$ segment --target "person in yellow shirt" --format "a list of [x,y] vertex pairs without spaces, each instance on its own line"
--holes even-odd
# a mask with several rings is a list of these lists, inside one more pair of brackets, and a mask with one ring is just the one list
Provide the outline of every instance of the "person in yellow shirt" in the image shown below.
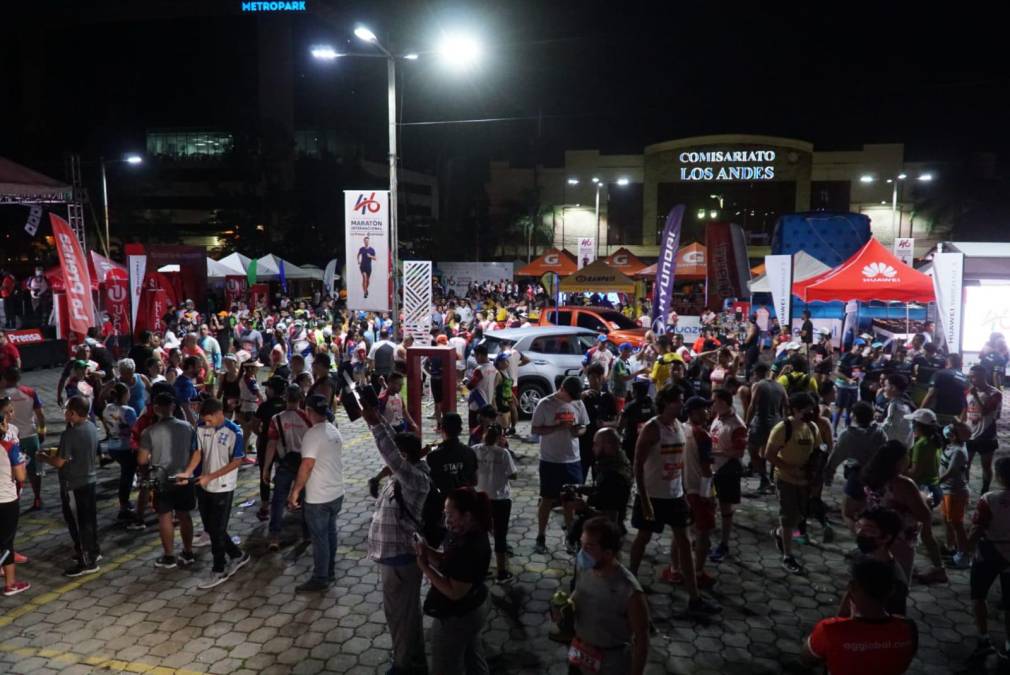
[[821,438],[815,421],[818,414],[816,401],[809,393],[794,393],[789,398],[790,416],[775,425],[770,432],[765,452],[765,459],[775,469],[777,493],[780,507],[779,515],[780,527],[773,532],[778,547],[783,556],[782,565],[785,570],[793,574],[800,574],[803,569],[792,554],[792,534],[794,529],[805,517],[809,503],[811,478],[809,472],[814,452],[820,452]]
[[808,360],[802,355],[797,354],[792,357],[783,369],[783,373],[777,380],[785,389],[788,394],[803,393],[818,394],[819,387],[816,379],[809,372]]
[[671,340],[669,335],[664,334],[658,337],[657,342],[659,353],[652,367],[650,378],[654,385],[657,391],[659,391],[666,387],[671,381],[671,363],[678,361],[682,361],[681,357],[675,353],[671,351]]

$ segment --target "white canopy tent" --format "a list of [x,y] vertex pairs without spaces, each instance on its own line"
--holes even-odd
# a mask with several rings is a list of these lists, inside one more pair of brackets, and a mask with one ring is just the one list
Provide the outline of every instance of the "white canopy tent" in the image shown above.
[[[830,267],[816,258],[801,250],[793,256],[793,283],[812,278],[828,271]],[[751,280],[748,285],[751,293],[767,293],[772,291],[765,273]]]
[[217,262],[231,270],[227,273],[234,275],[242,275],[246,274],[248,266],[251,261],[251,259],[237,252],[235,252],[223,258]]
[[[228,276],[239,275],[244,274],[244,272],[240,272],[233,269],[227,265],[208,257],[206,258],[207,266],[207,274],[208,278],[213,278],[222,279]],[[179,272],[181,267],[177,264],[169,264],[158,269],[159,272]]]
[[258,259],[257,270],[257,280],[278,280],[280,277],[280,268],[283,263],[285,278],[289,280],[316,279],[322,280],[322,273],[317,275],[307,270],[305,270],[273,254],[268,254]]

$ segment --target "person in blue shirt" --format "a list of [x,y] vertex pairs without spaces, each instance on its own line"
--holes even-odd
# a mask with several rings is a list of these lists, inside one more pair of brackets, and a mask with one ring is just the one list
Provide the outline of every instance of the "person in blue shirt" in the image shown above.
[[362,286],[364,299],[368,297],[369,286],[372,269],[372,261],[376,260],[376,253],[374,248],[369,245],[369,239],[367,236],[363,238],[363,246],[358,250],[357,259],[362,279]]
[[192,424],[196,425],[196,419],[191,403],[198,400],[199,394],[194,383],[200,367],[200,360],[193,355],[185,358],[182,364],[182,374],[177,377],[174,386],[177,402],[182,409],[188,421]]

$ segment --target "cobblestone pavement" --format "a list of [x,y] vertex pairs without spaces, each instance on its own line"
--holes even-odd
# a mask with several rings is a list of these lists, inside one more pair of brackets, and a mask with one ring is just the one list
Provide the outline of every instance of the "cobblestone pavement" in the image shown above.
[[[17,571],[34,586],[26,594],[0,599],[0,672],[303,673],[385,673],[390,647],[374,565],[365,558],[365,540],[372,507],[365,480],[379,468],[379,458],[362,423],[350,424],[341,416],[347,493],[340,519],[337,586],[324,595],[296,595],[292,589],[309,575],[312,551],[296,547],[297,526],[287,531],[292,542],[277,553],[266,552],[265,525],[255,518],[256,508],[238,505],[259,495],[255,469],[242,469],[230,530],[253,555],[253,561],[225,584],[206,592],[195,587],[209,566],[209,549],[199,549],[194,569],[157,570],[152,564],[161,551],[156,531],[128,532],[116,523],[115,465],[99,470],[99,531],[104,558],[100,574],[69,580],[61,576],[73,552],[60,514],[56,481],[52,470],[45,479],[43,511],[30,513],[30,490],[26,489],[17,544],[32,560]],[[684,616],[686,593],[658,580],[667,555],[668,534],[651,543],[641,570],[656,629],[651,646],[648,673],[755,673],[806,672],[795,663],[803,638],[818,619],[834,614],[846,579],[844,552],[854,547],[851,535],[841,531],[836,544],[803,546],[799,555],[808,572],[795,578],[782,570],[769,531],[777,514],[768,498],[745,498],[731,557],[713,569],[719,580],[710,595],[725,607],[720,618],[700,623]],[[552,555],[534,555],[537,446],[517,441],[513,446],[521,456],[510,537],[517,551],[512,563],[519,580],[505,592],[494,591],[495,605],[482,638],[494,673],[565,673],[565,649],[549,640],[548,600],[557,588],[567,586],[574,561],[564,552],[557,515],[547,537]],[[912,588],[909,615],[919,623],[921,638],[914,673],[981,672],[965,664],[975,638],[968,599],[968,572],[953,571],[950,585]],[[57,371],[28,372],[24,383],[38,388],[47,406],[51,441],[64,425],[53,401]],[[992,635],[1001,642],[1002,619],[993,606]],[[836,514],[840,487],[837,482],[827,499]]]

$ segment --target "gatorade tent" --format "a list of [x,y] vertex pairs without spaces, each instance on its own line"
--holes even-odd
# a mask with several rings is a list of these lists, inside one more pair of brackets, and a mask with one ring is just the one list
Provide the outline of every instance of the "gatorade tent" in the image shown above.
[[[707,279],[707,264],[706,247],[697,241],[679,249],[676,258],[675,278],[676,282],[687,281],[703,281]],[[654,264],[644,268],[635,274],[636,278],[654,279],[658,266]]]
[[575,257],[566,251],[561,251],[555,248],[550,248],[539,257],[524,266],[515,272],[516,277],[540,277],[545,274],[550,273],[566,276],[574,273],[577,269],[577,263]]
[[872,238],[848,260],[836,269],[803,282],[794,283],[793,294],[798,296],[806,302],[821,301],[899,302],[906,303],[916,302],[923,303],[934,301],[933,281],[927,276],[902,263],[887,248]]
[[604,259],[600,259],[563,279],[560,284],[560,291],[566,293],[591,292],[614,293],[633,293],[635,289],[635,282],[629,277],[616,269],[610,267]]
[[622,247],[609,256],[606,260],[607,264],[612,268],[617,270],[626,275],[634,276],[647,266],[627,249]]

